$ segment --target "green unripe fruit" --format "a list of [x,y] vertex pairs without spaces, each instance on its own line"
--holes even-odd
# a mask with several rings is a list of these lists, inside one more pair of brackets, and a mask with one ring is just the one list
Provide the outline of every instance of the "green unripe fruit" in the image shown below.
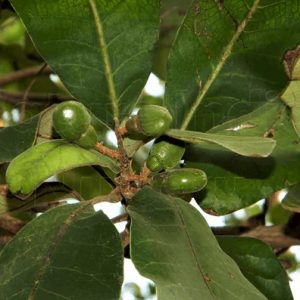
[[156,137],[161,135],[167,131],[170,127],[172,122],[172,117],[168,110],[164,107],[156,105],[144,105],[138,112],[137,116],[135,116],[128,120],[126,124],[126,127],[129,133],[134,133],[132,134],[140,133],[146,136],[151,136]]
[[69,141],[74,141],[79,139],[82,134],[86,132],[91,122],[91,117],[84,105],[78,102],[74,101],[68,101],[60,104],[55,107],[53,114],[53,126],[58,134],[63,138]]
[[155,156],[149,157],[151,156],[149,156],[146,162],[146,164],[147,168],[151,170],[153,172],[159,172],[164,169],[162,165],[160,160]]
[[97,134],[93,126],[90,125],[86,131],[81,135],[80,139],[74,142],[82,147],[87,148],[93,148],[97,143]]
[[159,175],[155,180],[155,188],[159,187],[163,192],[175,195],[189,194],[197,192],[201,190],[206,186],[207,182],[207,177],[205,172],[199,169],[187,168],[181,169],[174,169]]
[[185,151],[185,147],[181,145],[177,145],[173,143],[166,141],[161,141],[155,144],[154,144],[148,157],[146,164],[149,169],[153,172],[158,172],[162,170],[167,169],[173,168],[178,164],[182,157]]

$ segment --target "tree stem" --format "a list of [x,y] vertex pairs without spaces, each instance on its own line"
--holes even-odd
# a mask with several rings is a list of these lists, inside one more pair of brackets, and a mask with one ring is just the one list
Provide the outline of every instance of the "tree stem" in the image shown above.
[[[27,96],[28,101],[27,105],[30,106],[46,106],[50,104],[57,103],[67,100],[73,100],[74,98],[70,96],[66,96],[57,94],[53,94],[49,93],[50,94],[36,93],[28,93]],[[8,92],[0,89],[0,100],[14,105],[21,104],[24,97],[24,92],[17,93],[13,92]]]
[[[27,78],[34,77],[44,65],[45,64],[25,69],[16,71],[0,77],[0,87],[3,86],[7,85],[16,81],[19,81]],[[50,75],[52,72],[51,68],[47,65],[41,72],[40,74],[46,75]]]

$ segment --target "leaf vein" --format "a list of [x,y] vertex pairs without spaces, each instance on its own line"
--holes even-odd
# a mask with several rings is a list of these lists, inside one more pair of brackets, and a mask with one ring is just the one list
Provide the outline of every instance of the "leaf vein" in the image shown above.
[[185,117],[181,126],[181,129],[186,129],[188,126],[195,112],[198,108],[207,93],[226,63],[230,55],[235,44],[245,29],[248,23],[251,19],[258,8],[260,0],[255,0],[244,20],[240,23],[231,39],[228,44],[225,48],[220,60],[215,69],[210,76],[199,93],[195,101],[192,105],[189,111]]

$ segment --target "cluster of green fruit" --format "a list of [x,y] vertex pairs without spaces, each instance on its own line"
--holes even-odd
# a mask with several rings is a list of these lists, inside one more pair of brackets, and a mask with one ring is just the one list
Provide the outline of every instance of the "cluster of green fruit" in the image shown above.
[[[199,191],[205,187],[207,180],[206,175],[202,170],[189,168],[176,168],[183,156],[185,151],[185,145],[162,135],[169,130],[172,123],[172,116],[166,108],[158,105],[143,105],[137,115],[129,119],[126,124],[127,134],[130,136],[135,136],[156,138],[156,141],[151,150],[146,163],[147,167],[154,173],[153,185],[165,192],[172,194],[190,194]],[[97,135],[95,130],[91,123],[91,117],[88,111],[83,104],[75,101],[68,101],[57,105],[53,113],[53,126],[56,132],[64,139],[70,142],[75,143],[85,148],[93,148],[97,143]]]
[[189,194],[202,190],[206,186],[207,180],[206,174],[202,170],[190,168],[175,168],[177,167],[185,152],[185,144],[162,135],[169,130],[172,123],[172,116],[166,108],[158,105],[143,105],[136,116],[128,120],[126,127],[129,133],[150,137],[155,137],[156,141],[152,147],[146,163],[146,165],[151,171],[155,173],[153,183],[156,187],[167,193],[178,195]]

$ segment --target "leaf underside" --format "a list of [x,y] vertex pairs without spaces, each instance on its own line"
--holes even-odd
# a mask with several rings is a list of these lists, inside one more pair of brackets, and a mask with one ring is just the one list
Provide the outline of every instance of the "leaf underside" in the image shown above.
[[289,114],[285,106],[279,101],[271,101],[262,107],[251,113],[231,121],[225,123],[210,130],[211,133],[240,136],[261,136],[265,135],[273,136],[276,140],[276,147],[272,154],[266,158],[249,158],[240,156],[230,152],[221,150],[213,146],[195,146],[189,147],[186,151],[185,163],[187,167],[199,168],[205,171],[208,176],[208,184],[205,190],[195,195],[196,199],[203,209],[212,214],[223,215],[248,206],[259,200],[270,196],[275,192],[289,185],[300,181],[300,150],[299,146],[300,140],[289,120]]
[[52,176],[67,170],[81,166],[96,165],[110,169],[116,173],[120,170],[117,162],[110,158],[93,150],[93,151],[82,148],[74,144],[71,144],[63,140],[53,140],[53,141],[41,143],[36,146],[29,149],[14,159],[9,166],[6,173],[6,177],[9,188],[13,193],[29,194],[45,180]]
[[194,144],[211,143],[218,145],[226,149],[241,155],[251,157],[265,157],[269,156],[272,152],[276,144],[275,140],[268,138],[257,137],[249,136],[235,136],[223,135],[212,133],[205,133],[190,131],[171,129],[166,134],[171,137],[190,143]]

